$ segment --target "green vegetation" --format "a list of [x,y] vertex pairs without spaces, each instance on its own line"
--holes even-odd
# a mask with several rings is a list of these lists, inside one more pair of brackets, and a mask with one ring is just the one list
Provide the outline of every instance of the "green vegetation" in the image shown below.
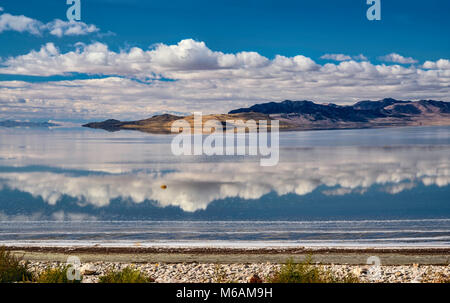
[[21,262],[21,258],[19,258],[13,255],[8,251],[5,250],[5,248],[0,248],[0,283],[17,282],[27,282],[32,281],[33,277],[32,273],[28,269],[28,263]]
[[60,266],[62,267],[52,268],[48,268],[41,273],[34,282],[41,283],[79,283],[82,281],[80,280],[69,280],[67,276],[67,272],[70,268],[70,266]]
[[269,282],[274,283],[357,283],[359,282],[358,278],[352,275],[348,275],[344,277],[339,277],[334,273],[330,271],[325,270],[318,266],[311,265],[312,261],[312,257],[308,256],[304,262],[298,264],[294,263],[292,259],[289,259],[286,264],[283,265],[281,269],[272,276],[269,280]]
[[147,276],[140,271],[135,269],[131,267],[127,267],[120,271],[110,272],[103,276],[99,277],[99,283],[148,283],[155,282],[153,278]]

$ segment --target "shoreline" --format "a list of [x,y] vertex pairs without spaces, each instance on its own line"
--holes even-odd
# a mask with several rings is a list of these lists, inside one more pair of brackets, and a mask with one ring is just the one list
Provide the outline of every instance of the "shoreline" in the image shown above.
[[2,246],[7,250],[21,257],[27,261],[52,262],[65,262],[69,256],[78,256],[82,262],[108,262],[131,263],[168,263],[172,264],[187,263],[238,264],[242,263],[249,264],[266,263],[281,264],[291,259],[295,262],[302,262],[307,256],[312,256],[314,262],[318,264],[366,265],[369,257],[374,256],[378,257],[384,265],[410,265],[415,264],[448,266],[450,262],[450,248],[332,248],[328,247],[316,248],[307,248],[303,247],[293,248],[222,248],[200,247],[191,248],[179,247],[106,247],[84,246],[58,247],[49,247],[31,246],[27,247],[13,246]]
[[450,247],[360,247],[330,247],[326,246],[308,247],[303,246],[295,247],[264,247],[256,248],[252,247],[246,248],[222,247],[213,247],[205,246],[201,247],[163,246],[151,246],[147,247],[131,246],[79,246],[75,245],[61,246],[33,246],[0,246],[10,251],[19,250],[30,252],[65,253],[121,253],[125,254],[146,253],[181,253],[204,254],[275,254],[284,253],[288,254],[309,253],[393,253],[430,255],[437,254],[446,254],[450,256]]

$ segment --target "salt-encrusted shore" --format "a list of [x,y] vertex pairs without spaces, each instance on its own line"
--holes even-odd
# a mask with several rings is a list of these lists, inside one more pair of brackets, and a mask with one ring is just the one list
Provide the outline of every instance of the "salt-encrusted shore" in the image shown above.
[[429,265],[448,265],[450,261],[450,248],[356,248],[322,247],[307,248],[303,247],[279,248],[235,248],[213,247],[115,247],[89,246],[45,247],[39,246],[24,246],[20,247],[5,247],[10,251],[21,256],[26,260],[33,261],[54,261],[65,262],[69,256],[78,256],[82,262],[98,262],[96,261],[127,263],[207,263],[229,264],[248,263],[262,264],[267,262],[277,264],[283,263],[292,258],[296,263],[304,260],[306,256],[313,256],[313,261],[322,264],[336,264],[363,265],[367,264],[369,258],[374,256],[380,258],[381,265],[410,265],[414,264]]
[[[154,279],[156,283],[213,283],[217,282],[224,283],[228,282],[243,283],[249,282],[251,278],[255,275],[261,278],[263,282],[268,282],[269,278],[278,270],[280,269],[281,265],[272,263],[242,264],[180,263],[176,264],[156,263],[134,264],[127,263],[105,262],[86,262],[79,268],[83,277],[82,283],[97,283],[100,277],[108,272],[120,270],[128,266],[138,269],[142,272]],[[423,265],[414,264],[406,266],[381,266],[380,268],[368,266],[354,265],[315,265],[331,271],[338,277],[344,277],[350,274],[358,278],[361,283],[429,283],[447,281],[450,279],[450,265],[445,266]],[[30,262],[29,267],[33,273],[38,274],[47,268],[52,267],[56,267],[67,264],[58,262]]]

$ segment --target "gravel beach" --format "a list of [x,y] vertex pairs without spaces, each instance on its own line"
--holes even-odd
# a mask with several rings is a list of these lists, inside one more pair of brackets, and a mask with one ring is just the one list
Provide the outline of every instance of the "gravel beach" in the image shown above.
[[[222,264],[200,263],[180,263],[176,264],[156,263],[138,264],[107,262],[92,262],[83,264],[80,268],[81,273],[83,277],[82,283],[94,283],[98,282],[99,277],[110,271],[120,270],[128,266],[131,266],[140,270],[154,279],[156,283],[212,283],[216,282],[225,283],[229,282],[244,283],[249,282],[250,278],[257,274],[265,283],[282,265],[270,263],[246,264]],[[450,279],[450,265],[445,266],[421,265],[414,264],[409,266],[382,266],[378,268],[369,266],[347,265],[316,265],[333,272],[338,276],[342,277],[351,274],[359,278],[362,283],[409,283],[440,282]],[[30,268],[36,275],[48,267],[55,267],[66,264],[58,262],[30,262]]]

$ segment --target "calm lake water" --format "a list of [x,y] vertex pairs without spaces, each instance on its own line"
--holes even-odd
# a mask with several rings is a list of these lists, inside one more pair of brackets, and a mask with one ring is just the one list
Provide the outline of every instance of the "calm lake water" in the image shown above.
[[416,127],[387,129],[290,132],[280,134],[280,161],[276,167],[260,167],[260,157],[243,157],[173,156],[170,147],[172,136],[154,135],[131,131],[109,132],[79,128],[69,129],[0,129],[0,244],[25,245],[73,245],[77,244],[124,245],[185,245],[256,246],[302,245],[367,246],[450,246],[450,127]]

